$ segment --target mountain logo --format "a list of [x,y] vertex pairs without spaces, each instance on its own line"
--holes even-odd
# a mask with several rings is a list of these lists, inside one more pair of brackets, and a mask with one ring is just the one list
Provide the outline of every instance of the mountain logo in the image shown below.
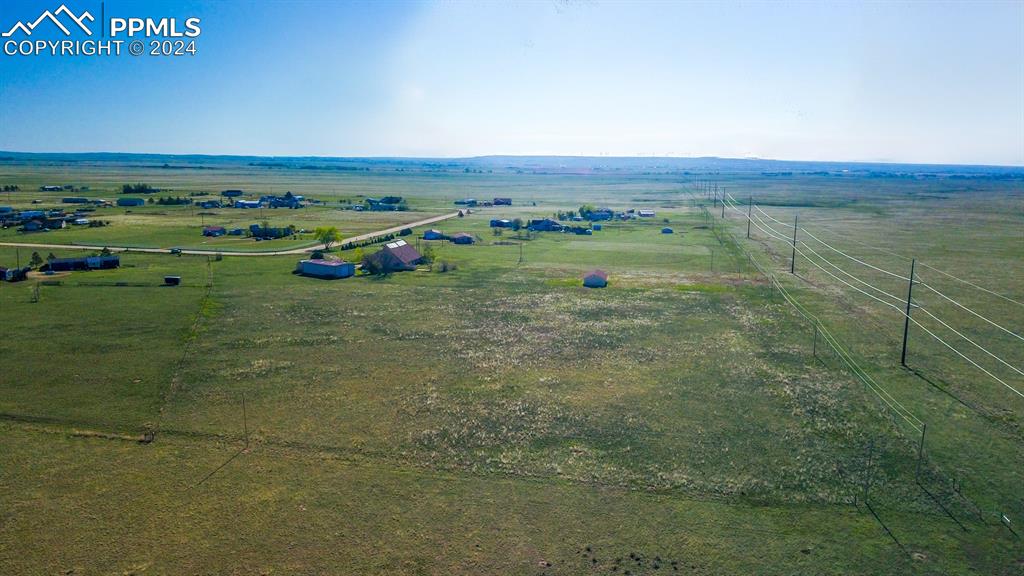
[[77,16],[63,4],[58,9],[52,12],[48,10],[44,11],[35,21],[28,23],[20,21],[13,25],[9,31],[0,34],[3,37],[11,37],[19,30],[27,36],[30,36],[37,26],[48,20],[58,27],[66,36],[71,36],[71,31],[63,24],[58,16],[65,15],[69,18],[88,35],[92,36],[92,32],[84,23],[85,20],[94,21],[94,17],[87,11],[83,12],[81,16]]

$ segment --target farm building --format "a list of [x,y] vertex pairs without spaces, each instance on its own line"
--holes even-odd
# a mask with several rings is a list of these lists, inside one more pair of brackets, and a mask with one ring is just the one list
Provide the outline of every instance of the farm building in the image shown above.
[[115,255],[107,255],[105,256],[95,256],[71,258],[55,258],[50,260],[39,269],[43,271],[67,271],[101,269],[110,269],[119,267],[119,256]]
[[495,228],[511,228],[512,224],[511,220],[507,219],[491,219],[490,222],[490,227]]
[[594,223],[592,226],[592,229],[596,231],[598,231],[602,230],[602,225],[598,223]]
[[597,269],[587,273],[583,277],[583,286],[591,288],[601,288],[607,286],[608,275],[604,270]]
[[39,188],[40,191],[52,192],[57,191],[62,191],[64,187],[60,186],[54,186],[44,185]]
[[222,208],[222,203],[218,200],[206,200],[199,203],[198,206],[203,209]]
[[563,225],[552,219],[535,219],[530,221],[528,229],[532,231],[560,231],[563,229]]
[[512,201],[511,198],[497,198],[497,197],[493,199],[493,206],[506,205],[512,205]]
[[353,276],[355,272],[355,264],[341,260],[311,259],[308,259],[299,261],[299,272],[304,275],[320,278],[345,278]]
[[127,207],[128,206],[142,206],[145,204],[145,200],[141,198],[118,198],[116,202],[117,206]]
[[662,234],[673,234],[673,229],[669,227],[663,227],[661,231]]
[[444,239],[444,235],[441,231],[434,229],[430,229],[423,233],[423,239],[428,240],[440,240]]
[[614,212],[609,208],[605,207],[601,207],[587,214],[586,218],[591,221],[611,220],[614,216]]
[[477,205],[478,201],[473,198],[464,198],[466,199],[457,200],[453,203],[456,205],[463,205],[473,207]]
[[13,212],[13,208],[9,206],[0,206],[0,214],[8,214]]
[[380,251],[365,257],[362,264],[365,269],[373,273],[409,270],[414,270],[416,265],[422,261],[422,257],[416,249],[401,239],[387,244]]
[[267,195],[260,198],[259,202],[266,205],[271,208],[287,208],[294,209],[301,208],[304,197],[295,195],[289,191],[283,196]]
[[76,225],[89,225],[90,223],[89,219],[83,218],[77,218],[73,220],[73,224]]
[[240,197],[245,193],[241,190],[235,189],[228,189],[230,190],[225,190],[221,192],[222,196],[231,198],[232,197]]
[[226,235],[227,231],[224,227],[218,226],[206,226],[202,232],[203,236],[212,237],[216,237]]
[[637,214],[641,217],[654,217],[655,215],[655,211],[651,210],[639,210]]
[[84,204],[89,203],[89,199],[84,197],[62,197],[62,203],[71,204]]
[[253,209],[261,207],[261,203],[255,200],[251,201],[243,200],[236,200],[234,203],[234,207],[244,209]]
[[228,235],[232,235],[239,236],[243,234],[243,229],[239,228],[235,228],[228,231]]
[[473,236],[467,233],[461,232],[455,234],[451,236],[451,241],[456,244],[473,244],[474,240]]

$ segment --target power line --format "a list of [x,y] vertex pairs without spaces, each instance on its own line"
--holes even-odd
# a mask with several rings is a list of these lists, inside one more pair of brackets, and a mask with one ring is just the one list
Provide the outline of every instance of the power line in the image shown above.
[[[1023,393],[970,358],[895,305],[879,298],[853,285],[832,273],[823,267],[797,247],[797,252],[806,258],[810,263],[836,280],[870,298],[896,310],[914,324],[962,358],[1019,396],[1024,397]],[[941,323],[945,326],[1012,369],[1017,369],[957,331],[929,311],[924,312]],[[759,225],[755,224],[759,229],[781,241],[789,242],[789,239],[770,233]],[[762,223],[767,225],[761,218],[755,217]]]
[[[979,285],[973,282],[961,278],[923,262],[918,261],[918,264],[940,274],[1014,304],[1024,307],[1024,302],[1019,301]],[[851,237],[845,239],[869,249],[885,253],[898,258],[909,261],[911,258],[888,249],[872,245]],[[754,206],[759,212],[771,220],[781,225],[788,226],[788,224],[773,217],[758,206]],[[905,280],[910,280],[903,276],[873,266],[857,259],[854,260],[880,271]],[[816,240],[827,246],[832,247],[802,227],[801,230]],[[738,201],[730,194],[726,195],[732,199],[734,204]],[[853,259],[847,254],[836,250],[847,257]]]
[[1024,303],[1013,299],[988,289],[967,280],[962,279],[946,272],[923,263],[921,265],[941,274],[958,281],[1010,302],[1018,305],[1024,307]]
[[938,290],[926,283],[920,281],[920,285],[928,289],[957,306],[965,310],[975,316],[981,319],[1012,336],[1024,341],[1024,337],[1011,331],[981,315],[944,294]]

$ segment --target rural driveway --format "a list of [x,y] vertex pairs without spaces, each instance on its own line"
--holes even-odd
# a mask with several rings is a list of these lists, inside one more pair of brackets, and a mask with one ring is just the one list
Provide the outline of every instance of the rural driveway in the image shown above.
[[[0,242],[0,246],[51,249],[61,249],[100,250],[107,248],[112,252],[131,252],[138,253],[171,254],[171,248],[157,248],[123,247],[93,245],[47,244],[12,242]],[[277,251],[233,251],[198,249],[181,249],[182,254],[202,255],[219,254],[227,256],[265,256],[294,255],[308,253],[318,248],[319,244],[309,246]],[[459,212],[458,211],[404,224],[381,230],[344,238],[341,243],[361,242],[385,235],[397,233],[403,229],[424,226],[458,216]]]

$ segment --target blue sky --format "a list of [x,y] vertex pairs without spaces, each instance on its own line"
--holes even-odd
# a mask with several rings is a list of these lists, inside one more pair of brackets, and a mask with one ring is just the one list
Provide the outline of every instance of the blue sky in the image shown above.
[[[137,2],[105,1],[106,16],[200,17],[203,24],[196,57],[29,57],[0,55],[0,149],[23,151],[108,151],[225,154],[355,156],[459,156],[503,154],[724,156],[793,159],[1024,165],[1024,3],[647,3],[538,1],[404,3],[266,2]],[[60,2],[4,1],[0,6],[0,29],[58,7]],[[69,9],[99,14],[99,1],[67,1]]]

